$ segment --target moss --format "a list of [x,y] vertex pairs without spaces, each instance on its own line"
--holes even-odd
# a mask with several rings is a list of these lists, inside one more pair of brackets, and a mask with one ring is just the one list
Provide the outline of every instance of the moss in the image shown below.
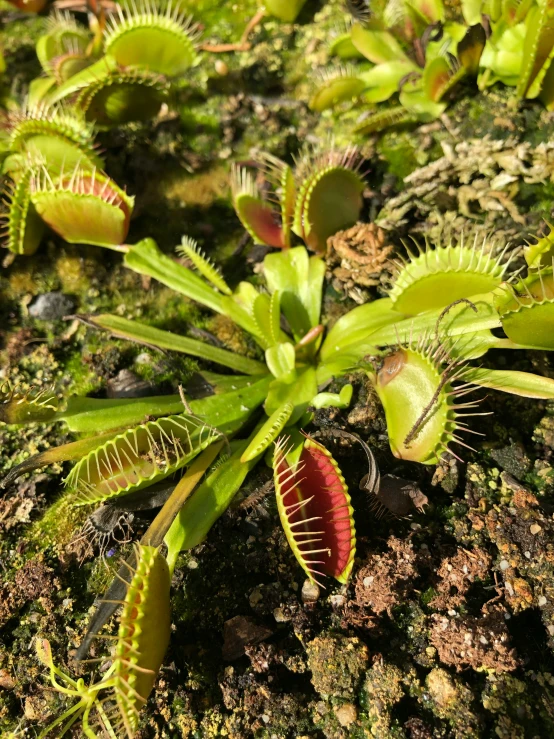
[[315,689],[319,694],[325,697],[352,697],[356,693],[368,660],[368,649],[357,637],[348,638],[341,635],[323,635],[305,644],[308,657],[308,666],[312,674],[311,679]]
[[472,704],[474,699],[472,691],[460,679],[454,678],[441,668],[435,668],[427,676],[425,681],[432,710],[441,718],[447,719],[451,726],[454,737],[462,739],[481,736],[481,721],[472,709]]
[[399,189],[402,189],[402,183],[405,177],[409,175],[416,168],[425,164],[429,161],[429,155],[420,148],[416,139],[411,136],[409,132],[403,132],[391,131],[384,134],[380,139],[377,146],[377,150],[386,163],[386,168],[387,172],[397,177]]
[[366,674],[362,690],[363,704],[367,712],[366,722],[370,728],[371,735],[379,739],[391,736],[393,728],[400,729],[391,715],[391,710],[404,697],[403,672],[397,666],[378,660]]

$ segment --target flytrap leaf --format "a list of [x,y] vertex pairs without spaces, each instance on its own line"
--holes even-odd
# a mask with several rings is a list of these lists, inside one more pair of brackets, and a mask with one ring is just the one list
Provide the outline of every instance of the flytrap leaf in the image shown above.
[[291,230],[293,221],[296,196],[296,185],[292,168],[282,160],[267,153],[263,152],[259,155],[258,160],[266,179],[273,187],[280,206],[281,222],[281,226],[283,234],[283,242],[286,249],[291,246]]
[[146,238],[131,247],[124,257],[125,265],[137,273],[153,277],[163,284],[193,300],[219,313],[223,313],[222,296],[219,292],[214,290],[198,275],[191,270],[179,264],[173,259],[162,253],[154,240],[150,238]]
[[552,267],[531,274],[526,278],[513,285],[507,284],[495,299],[495,304],[501,318],[503,328],[507,336],[513,341],[528,348],[542,349],[549,350],[554,349],[554,280]]
[[457,421],[460,408],[475,408],[475,403],[455,405],[456,394],[461,394],[467,390],[466,384],[455,390],[451,383],[462,374],[461,370],[448,366],[444,369],[441,365],[448,362],[448,355],[442,345],[430,344],[423,336],[417,344],[399,348],[387,356],[376,374],[370,376],[385,411],[390,448],[396,458],[428,464],[437,464],[445,450],[452,452],[448,445],[453,441],[467,447],[456,434],[460,425]]
[[264,274],[270,293],[279,293],[280,299],[280,306],[290,326],[296,341],[300,341],[312,329],[318,326],[320,320],[323,282],[325,274],[325,264],[318,256],[309,256],[305,248],[301,247],[296,247],[282,252],[269,254],[264,258]]
[[29,159],[48,162],[48,171],[53,174],[61,172],[64,168],[70,171],[78,165],[91,169],[102,166],[102,161],[95,151],[93,143],[94,128],[79,113],[60,106],[46,105],[38,105],[14,112],[10,112],[7,117],[8,147],[12,155],[4,166],[8,171],[17,170],[27,167]]
[[325,73],[318,82],[316,91],[311,98],[309,105],[311,109],[317,112],[322,112],[335,106],[340,103],[354,100],[360,96],[366,87],[366,83],[356,72],[356,70],[350,67],[340,67],[329,73]]
[[128,72],[115,71],[84,88],[79,94],[75,102],[75,106],[82,111],[87,121],[93,122],[100,126],[119,125],[135,121],[146,121],[156,116],[159,112],[168,95],[168,85],[160,76],[138,70]]
[[554,227],[548,223],[549,229],[547,234],[541,238],[537,238],[535,243],[528,243],[524,250],[525,259],[529,267],[536,268],[551,266],[554,256]]
[[108,330],[119,337],[161,348],[184,353],[190,356],[198,357],[246,374],[255,375],[265,374],[268,370],[263,363],[191,338],[159,329],[117,316],[108,314],[87,317],[87,322],[104,329]]
[[226,295],[231,295],[232,291],[225,281],[220,271],[214,264],[200,249],[197,242],[193,239],[187,236],[183,236],[181,246],[177,247],[177,252],[181,255],[187,257],[192,263],[198,272],[214,286],[217,290]]
[[554,399],[554,379],[524,372],[509,370],[493,370],[485,368],[469,368],[464,379],[477,385],[524,397],[540,399]]
[[257,433],[241,456],[241,462],[245,463],[250,462],[258,458],[270,445],[279,435],[291,417],[294,409],[293,403],[287,400],[283,405],[276,409],[265,422]]
[[4,203],[8,210],[2,217],[4,228],[5,248],[16,254],[33,255],[39,247],[45,228],[44,223],[40,218],[34,206],[31,201],[30,184],[32,169],[27,169],[5,194]]
[[231,184],[233,203],[236,213],[244,227],[256,243],[281,248],[286,246],[283,230],[277,213],[274,207],[264,199],[251,174],[245,169],[234,165],[231,172]]
[[163,10],[149,0],[141,0],[125,10],[118,4],[115,12],[108,21],[104,41],[106,53],[115,59],[120,67],[135,67],[171,77],[183,74],[196,62],[196,42],[200,36],[199,28],[185,12],[181,10],[179,4],[168,4]]
[[298,464],[291,468],[287,460],[287,438],[282,438],[275,445],[273,461],[275,486],[279,516],[288,541],[296,558],[311,580],[315,582],[326,574],[343,583],[348,582],[354,561],[356,543],[354,521],[350,498],[346,484],[337,464],[327,449],[310,438],[306,439]]
[[[70,430],[77,433],[97,434],[109,430],[139,424],[146,417],[174,414],[183,408],[180,396],[159,396],[149,398],[121,399],[71,398],[65,410],[57,414],[55,420],[64,420]],[[189,406],[193,415],[201,417],[207,424],[218,428],[223,434],[232,434],[244,423],[252,411],[265,401],[271,379],[269,373],[263,376],[241,377],[227,376],[233,383],[231,387],[222,392],[195,400],[189,400]]]
[[266,9],[270,14],[283,21],[289,23],[293,23],[296,19],[306,2],[306,0],[266,0],[264,4]]
[[516,89],[516,93],[519,98],[528,97],[534,83],[547,61],[552,56],[554,45],[554,0],[542,0],[529,11],[526,21],[526,32],[523,47],[523,58],[521,72]]
[[298,174],[302,179],[296,204],[293,231],[301,237],[309,248],[320,253],[326,250],[327,239],[338,231],[351,226],[357,221],[362,205],[363,180],[357,170],[359,162],[358,152],[354,147],[343,152],[333,151],[315,157],[305,163],[306,173]]
[[0,386],[0,422],[8,424],[22,424],[30,422],[47,422],[54,420],[58,407],[58,400],[53,392],[31,389],[27,392],[23,392],[13,387],[7,381]]
[[139,714],[152,689],[169,644],[171,629],[170,594],[170,577],[167,562],[157,548],[140,545],[135,545],[136,566],[129,584],[121,614],[114,663],[115,667],[112,680],[115,691],[118,710],[112,712],[110,720],[116,731],[126,731],[129,736],[134,736],[139,722]]
[[53,178],[45,167],[38,168],[33,174],[30,182],[31,200],[41,218],[60,236],[68,242],[75,244],[90,244],[118,250],[126,242],[134,199],[128,195],[109,177],[94,170],[88,171],[78,166],[72,173]]
[[44,72],[49,74],[51,70],[51,64],[53,60],[71,51],[84,54],[91,39],[90,32],[84,27],[78,24],[70,12],[54,11],[49,17],[47,23],[47,32],[38,38],[35,49],[37,56]]
[[243,452],[258,432],[258,426],[249,439],[231,442],[232,455],[210,472],[181,509],[166,535],[164,540],[168,547],[168,560],[171,570],[180,551],[191,549],[203,542],[212,526],[227,509],[242,485],[247,475],[257,462],[258,457],[246,463],[241,460]]
[[57,737],[63,737],[80,718],[83,736],[92,737],[103,736],[133,738],[138,727],[140,711],[148,699],[168,647],[171,630],[170,597],[170,577],[167,562],[156,547],[135,545],[131,564],[127,563],[121,580],[124,584],[124,593],[116,605],[122,606],[117,637],[108,637],[115,639],[115,647],[111,665],[98,682],[86,684],[83,679],[76,680],[60,670],[54,663],[49,642],[45,639],[36,639],[35,646],[37,657],[49,670],[52,686],[61,693],[79,700],[74,705],[41,732],[40,737],[52,736],[55,728]]
[[196,418],[182,414],[151,421],[123,432],[87,454],[73,469],[66,480],[66,487],[74,493],[74,505],[84,505],[98,502],[136,490],[161,480],[180,469],[220,436],[220,432]]
[[476,75],[478,72],[480,59],[486,44],[486,33],[482,25],[478,22],[468,28],[464,36],[459,42],[457,46],[457,53],[458,59],[461,65],[466,72],[471,75]]
[[509,266],[511,257],[504,261],[507,247],[499,253],[497,248],[485,238],[479,241],[477,236],[469,243],[462,238],[459,243],[451,242],[444,246],[439,244],[433,249],[427,243],[424,249],[418,245],[419,255],[409,252],[409,259],[403,262],[397,272],[393,286],[389,293],[395,310],[408,315],[413,315],[447,306],[460,299],[490,292],[500,285]]

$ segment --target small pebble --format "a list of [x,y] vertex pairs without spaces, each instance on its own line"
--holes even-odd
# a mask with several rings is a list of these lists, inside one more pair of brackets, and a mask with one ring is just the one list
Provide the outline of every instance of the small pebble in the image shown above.
[[374,577],[372,576],[368,576],[363,579],[363,583],[364,587],[368,587],[373,583],[374,579]]
[[554,625],[550,624],[547,628],[548,631],[551,636],[554,636]]
[[189,559],[187,563],[187,567],[190,569],[197,569],[198,567],[198,563],[195,559],[191,558],[192,559]]
[[217,74],[221,76],[225,76],[229,73],[229,69],[226,63],[219,59],[214,62],[215,63],[214,67]]
[[306,579],[303,584],[301,594],[302,600],[304,603],[315,602],[318,600],[320,594],[320,590],[319,586],[308,579]]
[[0,688],[7,690],[13,690],[16,684],[14,680],[10,674],[6,669],[0,669]]
[[543,606],[546,605],[547,601],[547,598],[544,596],[540,596],[538,599],[538,604],[539,606]]
[[510,565],[508,561],[504,559],[500,563],[500,569],[503,571],[507,571],[505,570],[509,569]]
[[249,602],[251,606],[255,606],[258,603],[263,599],[263,597],[260,591],[256,588],[252,592],[249,597]]
[[540,525],[536,524],[532,524],[530,527],[530,533],[533,535],[535,535],[539,533],[542,529],[542,528]]
[[283,623],[288,621],[290,620],[286,615],[283,610],[283,609],[278,607],[274,609],[273,614],[275,621],[279,623]]
[[69,297],[60,292],[50,292],[37,296],[29,306],[29,314],[35,319],[47,321],[58,320],[71,313],[74,308],[74,301]]

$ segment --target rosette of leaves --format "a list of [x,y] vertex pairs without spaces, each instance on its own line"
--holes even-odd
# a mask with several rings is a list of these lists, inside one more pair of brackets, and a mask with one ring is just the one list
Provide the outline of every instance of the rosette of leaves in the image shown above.
[[327,238],[342,229],[351,226],[357,221],[362,205],[363,180],[359,173],[361,159],[355,147],[343,151],[333,150],[324,152],[312,151],[300,158],[294,169],[280,159],[267,154],[260,154],[258,169],[264,181],[261,185],[246,168],[235,166],[232,173],[232,194],[235,210],[243,225],[256,243],[285,249],[291,246],[293,234],[299,237],[311,250],[322,253],[326,248]]
[[[535,0],[524,3],[480,1],[462,3],[463,22],[447,20],[441,1],[432,3],[389,3],[372,13],[366,21],[354,23],[348,37],[343,34],[332,43],[332,53],[351,62],[325,73],[311,100],[313,110],[322,111],[351,100],[369,104],[383,103],[397,97],[398,102],[372,114],[360,124],[357,130],[362,133],[377,131],[390,125],[433,120],[444,111],[462,80],[477,79],[479,88],[483,89],[499,81],[516,88],[517,98],[540,98],[547,108],[554,104],[554,71],[551,62],[554,51],[554,8],[548,0]],[[374,64],[369,70],[353,62],[357,56]]]
[[334,106],[338,103],[355,99],[368,104],[382,103],[398,96],[398,104],[369,116],[359,128],[359,132],[370,132],[392,124],[431,120],[439,116],[446,108],[453,90],[464,78],[477,75],[479,59],[485,43],[485,31],[478,23],[469,28],[461,23],[445,22],[444,9],[440,1],[432,3],[388,3],[380,13],[372,14],[366,22],[354,22],[348,39],[343,37],[333,43],[332,52],[338,55],[353,58],[352,48],[362,58],[374,65],[369,69],[351,64],[326,73],[311,100],[313,110],[322,111]]
[[[66,76],[55,75],[56,84],[45,89],[46,100],[52,103],[70,100],[86,119],[100,126],[120,125],[132,121],[145,121],[157,115],[169,92],[170,80],[184,74],[197,62],[196,43],[199,36],[199,28],[186,13],[169,4],[162,8],[146,0],[124,9],[117,4],[115,11],[107,20],[102,38],[100,59],[93,54],[94,48],[89,44],[84,52],[82,65],[75,60],[69,69],[69,59],[59,54],[45,62],[51,70],[54,64],[57,71],[63,62]],[[47,46],[49,54],[54,53],[53,32],[39,40],[36,51],[42,61]],[[66,32],[59,41],[55,35],[57,48],[61,43],[68,44]]]
[[[168,548],[167,565],[171,574],[179,551],[198,545],[228,505],[254,466],[273,448],[272,458],[279,515],[294,554],[310,578],[317,580],[328,574],[341,582],[348,580],[356,547],[353,513],[344,478],[327,449],[300,432],[309,426],[313,407],[348,407],[353,388],[346,384],[340,393],[319,392],[319,387],[357,367],[368,372],[385,409],[391,449],[397,457],[426,464],[435,463],[455,442],[465,444],[458,434],[467,429],[464,416],[480,412],[474,401],[461,399],[476,387],[489,387],[528,397],[554,399],[554,380],[529,373],[473,367],[465,360],[483,355],[491,347],[543,346],[550,327],[552,300],[551,274],[540,273],[539,283],[525,284],[533,299],[521,300],[522,290],[505,282],[510,259],[486,240],[426,247],[400,264],[390,297],[379,299],[348,312],[324,336],[321,309],[325,264],[301,246],[267,255],[263,263],[264,291],[245,281],[233,288],[188,238],[178,251],[190,262],[190,268],[163,254],[150,238],[128,248],[124,261],[130,269],[159,281],[206,308],[228,317],[258,344],[257,357],[250,357],[116,315],[85,316],[87,324],[110,332],[117,337],[194,356],[208,368],[201,371],[216,393],[197,401],[178,396],[111,400],[75,398],[59,403],[51,396],[29,395],[5,388],[0,418],[9,423],[64,421],[81,439],[34,456],[15,468],[2,483],[6,486],[20,474],[53,462],[76,461],[67,479],[66,504],[86,506],[112,498],[124,507],[126,497],[141,490],[146,494],[175,473],[182,475],[140,542],[149,558],[164,541]],[[127,603],[126,580],[116,579],[94,615],[78,655],[85,655],[93,638],[120,603]],[[529,319],[545,329],[525,335],[526,345],[517,334]],[[507,290],[517,290],[516,305],[498,303]],[[71,693],[93,705],[99,690]],[[214,375],[211,365],[223,366],[235,374]],[[497,338],[491,330],[503,327],[509,338]],[[230,451],[212,468],[228,443]],[[521,321],[520,308],[530,317]],[[455,286],[457,301],[450,303]]]

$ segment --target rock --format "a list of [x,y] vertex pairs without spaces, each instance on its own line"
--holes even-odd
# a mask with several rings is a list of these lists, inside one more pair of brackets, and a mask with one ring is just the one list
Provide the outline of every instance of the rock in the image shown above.
[[107,394],[109,398],[133,398],[146,397],[153,394],[154,389],[151,384],[141,379],[131,371],[127,369],[122,369],[115,378],[109,380],[107,384]]
[[0,669],[0,688],[6,690],[13,690],[16,684],[14,680],[10,674],[7,669]]
[[29,307],[29,314],[34,318],[40,320],[49,321],[58,320],[71,313],[74,309],[74,302],[72,298],[60,292],[54,291],[37,296],[32,302]]
[[351,703],[346,703],[339,707],[336,707],[334,712],[337,719],[341,726],[347,727],[356,721],[357,717],[357,710],[355,706]]
[[308,577],[304,582],[302,588],[301,595],[303,603],[309,603],[316,602],[318,599],[320,594],[320,590],[317,584],[312,582]]
[[224,627],[224,642],[222,652],[223,659],[230,661],[240,658],[244,653],[245,646],[251,646],[259,643],[268,637],[273,633],[270,629],[256,624],[248,618],[241,616],[237,616],[225,622]]

